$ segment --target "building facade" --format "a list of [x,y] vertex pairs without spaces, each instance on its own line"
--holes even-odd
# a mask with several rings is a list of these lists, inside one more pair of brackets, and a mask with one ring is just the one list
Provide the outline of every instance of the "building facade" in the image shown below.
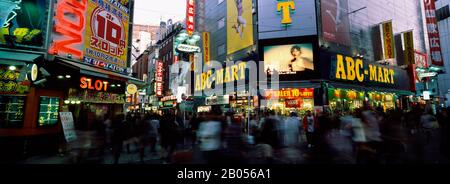
[[436,2],[436,7],[437,9],[436,14],[438,22],[438,25],[440,32],[441,43],[443,56],[445,63],[445,69],[446,73],[439,75],[439,86],[440,96],[445,97],[445,103],[442,104],[448,108],[450,105],[450,63],[447,61],[450,61],[450,12],[449,8],[450,4],[450,1],[446,0],[440,0]]
[[[421,83],[414,83],[415,70],[414,65],[417,55],[430,55],[423,3],[407,0],[396,1],[392,0],[373,1],[343,0],[246,1],[221,0],[217,1],[203,1],[199,0],[196,7],[203,8],[195,11],[200,12],[196,17],[199,31],[209,32],[209,54],[211,59],[224,63],[228,61],[260,61],[256,64],[269,78],[275,71],[279,77],[276,90],[266,90],[250,97],[245,92],[249,90],[248,75],[255,70],[245,69],[245,77],[246,88],[242,91],[235,88],[234,94],[225,94],[230,101],[227,108],[238,108],[234,100],[241,102],[241,106],[250,106],[254,108],[265,108],[277,110],[283,113],[300,110],[302,114],[306,110],[351,110],[367,105],[385,109],[404,108],[424,102],[421,96],[415,99],[411,96],[420,89]],[[210,91],[211,87],[202,86],[205,80],[202,75],[211,75],[205,70],[194,75],[194,86],[198,86],[193,93]],[[236,80],[229,80],[236,86],[242,79],[236,76]],[[244,91],[244,98],[240,99],[236,93]],[[258,81],[263,81],[258,70]],[[214,79],[206,77],[216,83]]]
[[[130,22],[133,22],[133,1],[122,2],[89,0],[86,4],[74,4],[67,1],[51,1],[32,0],[3,3],[12,11],[5,15],[13,18],[3,19],[0,37],[0,65],[1,69],[0,104],[0,143],[2,147],[9,148],[1,152],[0,162],[6,157],[6,162],[24,158],[35,154],[54,153],[63,150],[65,142],[73,141],[73,134],[81,135],[96,128],[98,124],[108,115],[110,119],[117,114],[124,113],[125,93],[128,85],[133,84],[141,85],[145,82],[129,76],[130,72],[131,36],[132,30]],[[115,19],[114,23],[107,19],[106,13]],[[61,11],[69,8],[75,11],[69,12]],[[88,18],[96,16],[96,20]]]

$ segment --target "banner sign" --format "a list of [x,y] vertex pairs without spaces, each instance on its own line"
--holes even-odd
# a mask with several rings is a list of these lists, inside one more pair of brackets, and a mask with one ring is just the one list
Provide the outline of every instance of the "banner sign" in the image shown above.
[[186,28],[189,35],[192,35],[195,30],[195,0],[187,0],[186,19]]
[[390,21],[382,24],[383,39],[384,47],[384,59],[390,59],[395,58],[394,41],[393,34],[392,21]]
[[273,90],[265,90],[265,98],[268,99],[276,99],[280,98],[285,99],[289,99],[308,98],[313,98],[314,96],[314,89],[312,88],[305,88],[303,89],[293,89]]
[[442,55],[440,39],[440,34],[438,28],[436,16],[436,13],[435,0],[423,0],[425,9],[426,22],[427,26],[431,58],[432,64],[438,66],[444,66]]
[[157,61],[156,78],[156,96],[160,97],[163,96],[163,88],[162,84],[163,78],[163,63],[161,61]]
[[210,59],[210,33],[208,32],[203,32],[203,49],[204,61],[205,63],[209,63]]
[[403,32],[404,48],[404,55],[405,63],[406,65],[415,64],[415,59],[414,46],[414,42],[413,31],[409,31],[404,33]]

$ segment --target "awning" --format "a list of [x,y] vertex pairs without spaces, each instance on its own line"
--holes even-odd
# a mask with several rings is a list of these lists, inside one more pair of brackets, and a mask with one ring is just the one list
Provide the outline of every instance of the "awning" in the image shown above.
[[124,81],[138,85],[143,85],[147,84],[145,82],[130,76],[125,75],[102,69],[98,68],[97,68],[83,64],[72,61],[66,60],[68,59],[59,58],[59,60],[63,62],[67,65],[70,65],[79,69],[81,74],[83,74],[100,77]]
[[334,88],[338,88],[351,89],[359,91],[374,91],[383,92],[394,93],[398,95],[414,95],[414,93],[410,91],[394,89],[390,88],[373,87],[367,86],[362,86],[350,84],[339,83],[335,83],[331,82],[330,84],[329,82],[329,87]]
[[26,62],[34,62],[39,59],[37,58],[43,57],[43,54],[38,54],[22,52],[17,52],[0,50],[0,59],[1,63],[7,65],[22,66],[26,65]]
[[[322,85],[318,82],[312,83],[314,82],[304,81],[285,81],[277,83],[279,85],[279,89],[288,88],[320,88],[321,86]],[[271,83],[272,87],[275,87],[273,86],[277,84],[275,83]]]

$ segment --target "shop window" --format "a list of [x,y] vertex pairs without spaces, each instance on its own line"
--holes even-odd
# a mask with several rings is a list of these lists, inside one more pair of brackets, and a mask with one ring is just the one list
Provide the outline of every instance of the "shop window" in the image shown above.
[[41,127],[55,126],[58,122],[58,118],[60,99],[57,97],[40,97],[39,107],[38,126]]
[[0,128],[19,128],[23,127],[24,117],[24,113],[26,101],[26,96],[12,96],[0,95]]

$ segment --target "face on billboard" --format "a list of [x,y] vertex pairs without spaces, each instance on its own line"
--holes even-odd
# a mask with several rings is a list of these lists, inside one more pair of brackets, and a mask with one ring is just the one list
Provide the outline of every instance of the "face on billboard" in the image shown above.
[[322,31],[324,40],[330,42],[337,43],[345,45],[350,45],[349,23],[348,10],[348,0],[322,0],[321,3],[322,27]]
[[309,43],[305,44],[296,44],[286,45],[264,46],[264,66],[265,66],[264,70],[270,73],[277,71],[280,75],[289,74],[296,74],[297,72],[301,72],[309,70],[314,70],[313,51],[312,44]]
[[0,45],[7,44],[13,44],[16,46],[22,46],[43,47],[44,43],[44,37],[46,30],[47,22],[46,9],[48,9],[48,2],[45,0],[24,0],[20,1],[8,0],[0,0]]
[[231,54],[235,52],[250,46],[253,45],[253,31],[252,0],[227,0],[227,54]]
[[259,39],[269,39],[291,37],[306,36],[317,35],[316,16],[315,0],[264,0],[262,1],[258,1],[258,22]]

